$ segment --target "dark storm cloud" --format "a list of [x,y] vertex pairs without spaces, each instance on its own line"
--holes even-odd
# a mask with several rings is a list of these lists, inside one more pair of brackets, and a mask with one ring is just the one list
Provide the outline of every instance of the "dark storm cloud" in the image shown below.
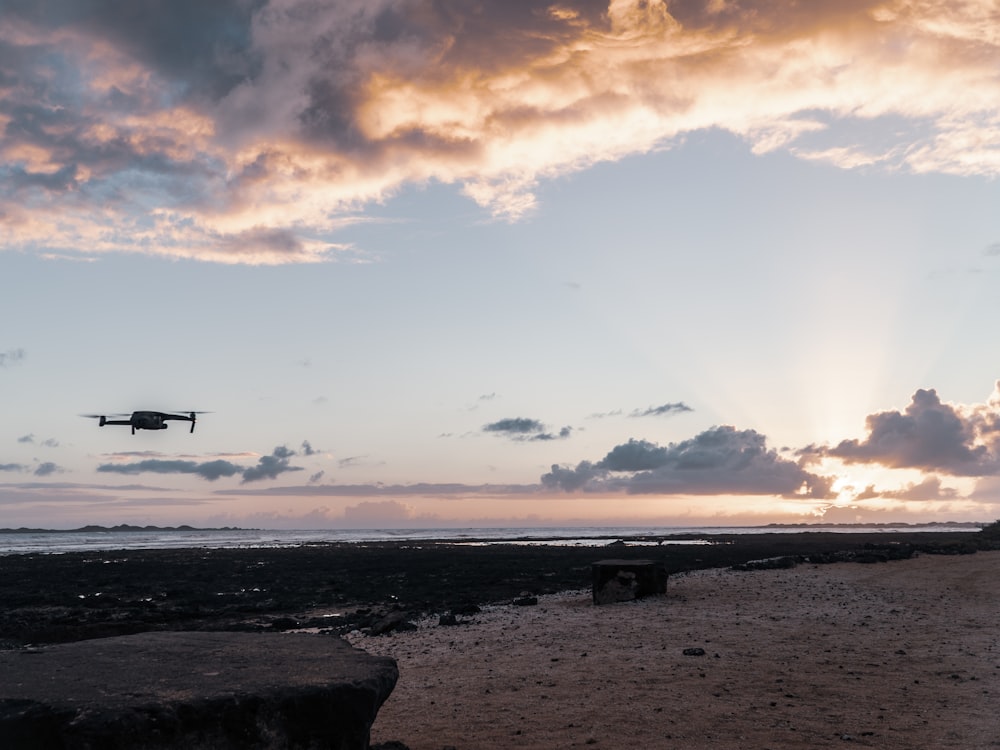
[[913,468],[959,476],[985,476],[1000,473],[1000,413],[996,409],[997,404],[963,408],[942,402],[934,389],[915,391],[909,406],[903,411],[887,411],[869,415],[866,420],[867,437],[862,440],[844,440],[834,447],[820,450],[823,454],[838,458],[847,463],[875,463],[894,468]]
[[753,430],[739,431],[730,426],[719,426],[701,433],[694,438],[664,447],[642,440],[631,440],[614,448],[599,462],[582,462],[574,468],[553,466],[551,471],[540,478],[543,486],[571,491],[620,491],[639,494],[736,494],[823,498],[830,494],[831,479],[808,472],[796,463],[780,457],[776,451],[767,447],[765,437]]
[[[19,348],[17,349],[8,350],[5,352],[0,352],[0,368],[16,364],[22,361],[25,357],[25,351]],[[2,167],[0,167],[0,173],[2,173]]]
[[0,471],[19,472],[27,470],[28,467],[22,464],[14,463],[0,463]]
[[515,441],[548,441],[569,438],[573,429],[568,426],[563,427],[556,433],[549,432],[544,424],[534,419],[518,417],[519,418],[506,418],[490,424],[484,425],[482,429],[484,432],[502,435],[506,436]]
[[645,409],[638,409],[632,411],[630,417],[668,416],[686,412],[693,412],[692,408],[682,402],[669,403],[658,406],[652,406]]
[[252,14],[265,4],[264,0],[171,0],[168,4],[139,0],[75,0],[71,2],[37,2],[33,0],[6,0],[5,11],[41,27],[56,30],[72,27],[84,30],[93,38],[125,51],[151,68],[186,84],[181,94],[220,97],[242,80],[252,76],[257,64],[250,50]]

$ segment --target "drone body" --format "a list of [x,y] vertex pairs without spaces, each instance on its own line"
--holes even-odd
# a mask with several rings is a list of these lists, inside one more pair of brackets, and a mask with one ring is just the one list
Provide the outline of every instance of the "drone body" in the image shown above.
[[82,415],[87,417],[99,419],[99,426],[112,425],[124,425],[131,426],[132,435],[137,430],[160,430],[167,429],[167,421],[174,420],[189,421],[191,425],[190,432],[194,432],[197,414],[202,412],[192,411],[186,414],[152,411],[133,411],[130,416],[126,414],[116,415],[110,415],[114,417],[128,417],[119,419],[109,418],[104,415]]

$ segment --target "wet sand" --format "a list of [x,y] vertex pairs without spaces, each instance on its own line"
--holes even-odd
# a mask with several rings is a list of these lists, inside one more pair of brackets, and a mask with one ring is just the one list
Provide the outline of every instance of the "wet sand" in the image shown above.
[[[587,589],[542,596],[537,607],[491,606],[457,626],[439,626],[435,617],[421,621],[416,631],[373,637],[354,632],[348,639],[371,653],[396,658],[401,678],[373,727],[372,742],[399,741],[413,750],[504,748],[642,748],[783,749],[853,747],[974,750],[1000,747],[1000,551],[954,556],[928,555],[871,565],[848,563],[743,572],[715,568],[670,576],[667,595],[595,608]],[[702,649],[704,655],[684,655],[687,649]]]

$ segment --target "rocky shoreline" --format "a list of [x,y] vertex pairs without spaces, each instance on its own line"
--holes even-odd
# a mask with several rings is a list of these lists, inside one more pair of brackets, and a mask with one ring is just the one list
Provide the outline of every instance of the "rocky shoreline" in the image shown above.
[[874,562],[908,558],[915,553],[962,554],[1000,547],[996,523],[980,532],[846,533],[809,532],[711,536],[712,544],[669,544],[696,540],[683,535],[618,539],[603,547],[503,544],[461,544],[439,541],[307,545],[295,548],[130,550],[0,556],[0,649],[155,631],[282,631],[302,629],[337,634],[374,627],[387,621],[398,625],[427,614],[463,615],[483,605],[589,587],[592,563],[605,558],[653,559],[664,564],[670,574],[700,569],[747,566],[789,566],[801,561],[820,563],[847,561]]

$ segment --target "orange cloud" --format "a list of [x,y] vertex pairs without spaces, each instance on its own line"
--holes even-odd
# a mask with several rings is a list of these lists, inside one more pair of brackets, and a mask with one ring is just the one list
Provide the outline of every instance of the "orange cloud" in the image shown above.
[[492,215],[514,220],[538,208],[534,189],[543,180],[665,146],[684,133],[714,127],[742,135],[757,154],[779,149],[849,168],[865,165],[966,175],[1000,174],[1000,40],[993,3],[934,0],[784,4],[765,0],[559,2],[546,6],[495,2],[448,6],[421,0],[324,4],[273,0],[254,12],[239,3],[181,10],[150,3],[146,13],[102,17],[95,9],[68,26],[25,3],[16,3],[0,36],[18,66],[0,90],[0,118],[7,134],[0,143],[0,230],[5,248],[87,252],[130,251],[231,263],[279,264],[357,258],[332,236],[370,202],[387,200],[405,184],[437,181],[455,185]]

